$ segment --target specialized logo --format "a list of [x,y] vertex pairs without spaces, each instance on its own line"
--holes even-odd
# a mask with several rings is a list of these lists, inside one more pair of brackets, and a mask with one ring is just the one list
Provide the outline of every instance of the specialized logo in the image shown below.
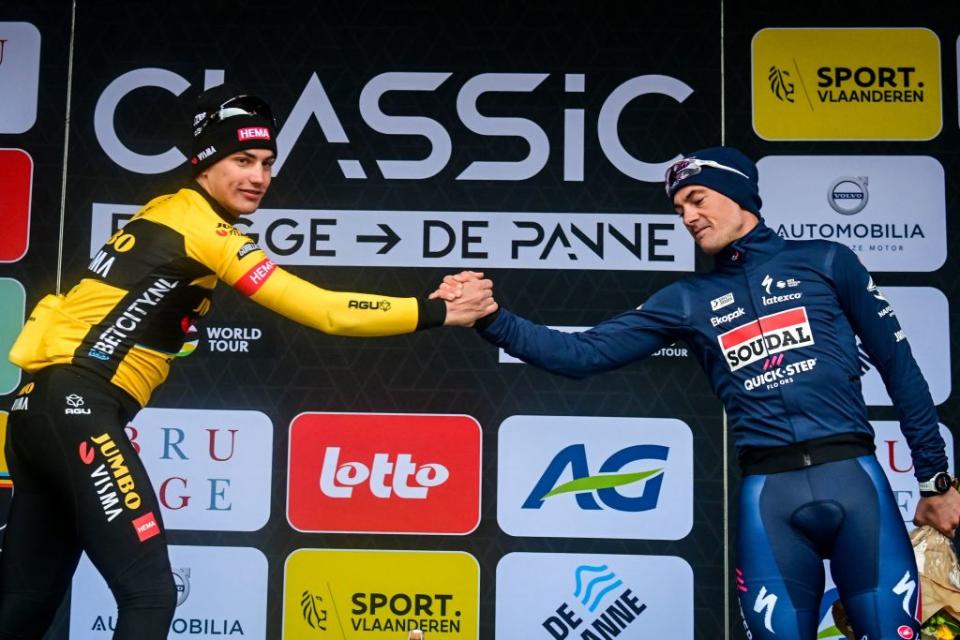
[[732,372],[772,355],[798,348],[815,344],[805,307],[798,307],[764,316],[718,336],[718,343]]
[[82,396],[80,396],[74,393],[65,397],[65,401],[68,406],[64,409],[64,413],[68,415],[87,415],[91,414],[91,409],[84,407],[85,402]]
[[721,309],[734,303],[734,296],[732,291],[710,301],[712,311],[717,311]]
[[833,210],[842,215],[855,215],[865,208],[869,200],[868,177],[864,176],[857,177],[845,176],[832,181],[828,189],[827,196],[828,204]]
[[133,520],[132,525],[140,541],[143,542],[159,534],[160,530],[159,526],[153,513],[150,512]]
[[462,639],[479,637],[478,621],[479,599],[479,567],[472,555],[459,552],[363,551],[301,549],[293,552],[285,562],[283,600],[283,638],[291,640],[322,638],[344,640],[361,637],[388,640],[404,636],[413,629],[421,629],[427,637]]
[[[902,596],[902,607],[905,613],[909,616],[917,617],[917,610],[910,612],[910,603],[917,588],[917,583],[908,569],[892,590],[895,595]],[[918,602],[917,607],[920,607]]]
[[241,128],[237,130],[237,137],[239,141],[256,140],[271,140],[269,129],[266,127],[247,127],[245,128]]
[[927,140],[937,135],[942,127],[940,44],[935,32],[920,28],[806,29],[777,28],[760,30],[752,41],[753,125],[758,135],[767,140]]
[[710,318],[711,325],[714,327],[718,327],[723,324],[739,318],[746,314],[743,307],[738,307],[737,309],[722,316],[715,316]]
[[390,301],[384,300],[377,301],[357,300],[350,300],[348,303],[348,308],[352,309],[373,310],[381,310],[385,312],[391,310],[391,305]]
[[277,268],[275,264],[268,258],[264,258],[258,264],[254,266],[236,281],[234,288],[241,293],[249,297],[255,294],[269,278]]
[[771,633],[775,633],[772,627],[772,615],[778,599],[777,595],[771,592],[768,592],[765,586],[762,586],[753,606],[754,612],[762,614],[765,628]]
[[[4,223],[4,231],[0,236],[0,262],[14,262],[20,260],[28,251],[31,214],[33,163],[31,156],[25,151],[18,149],[0,149],[0,211],[3,211]],[[9,96],[0,92],[4,97],[0,102],[0,114]]]
[[291,425],[290,438],[288,519],[294,528],[304,531],[331,531],[465,534],[473,530],[479,522],[480,449],[480,426],[468,416],[380,414],[307,414],[297,417]]
[[304,590],[301,597],[301,609],[304,621],[312,628],[322,631],[326,631],[326,626],[328,615],[327,611],[323,606],[323,598],[321,595],[312,593],[308,590]]
[[102,360],[109,360],[118,348],[126,345],[125,341],[135,333],[143,319],[157,307],[167,295],[171,291],[179,285],[179,281],[170,281],[164,278],[158,278],[127,307],[97,338],[95,343],[88,353],[92,357]]
[[[617,451],[602,464],[597,475],[590,475],[585,444],[573,444],[560,451],[553,459],[522,505],[522,509],[540,509],[546,499],[565,495],[574,497],[579,507],[585,510],[597,510],[605,508],[628,512],[648,511],[656,507],[663,481],[664,466],[660,465],[648,470],[629,473],[617,473],[626,465],[639,461],[666,461],[669,455],[669,448],[655,445],[635,445]],[[642,483],[642,492],[637,496],[628,496],[618,491],[618,487],[627,487]],[[573,480],[560,483],[561,478],[572,474]]]

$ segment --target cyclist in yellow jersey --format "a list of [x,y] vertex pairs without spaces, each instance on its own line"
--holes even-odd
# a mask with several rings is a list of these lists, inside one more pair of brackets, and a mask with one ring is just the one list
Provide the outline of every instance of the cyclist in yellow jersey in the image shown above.
[[159,506],[143,465],[124,434],[124,427],[167,376],[170,365],[195,322],[210,310],[211,293],[219,280],[290,319],[329,334],[361,337],[395,335],[445,325],[467,325],[496,309],[489,280],[480,280],[454,302],[324,290],[278,268],[252,240],[232,226],[239,216],[254,213],[270,185],[277,125],[265,101],[227,85],[200,94],[193,124],[193,181],[176,193],[155,198],[104,243],[77,284],[64,296],[49,296],[35,309],[11,352],[11,360],[34,375],[14,400],[9,417],[6,455],[15,486],[0,564],[0,639],[42,637],[60,603],[83,550],[109,584],[119,606],[114,638],[166,639],[176,600]]

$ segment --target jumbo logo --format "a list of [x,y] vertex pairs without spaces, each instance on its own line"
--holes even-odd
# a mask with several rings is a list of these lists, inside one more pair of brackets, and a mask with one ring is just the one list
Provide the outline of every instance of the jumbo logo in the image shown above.
[[467,534],[479,523],[481,435],[478,423],[468,416],[433,415],[305,413],[291,423],[290,435],[288,519],[293,527],[302,531],[317,531]]
[[731,371],[735,371],[775,354],[802,347],[813,345],[815,341],[809,323],[805,307],[798,307],[762,317],[718,336],[718,341]]
[[934,31],[919,28],[801,29],[764,29],[757,33],[752,41],[753,123],[757,135],[768,140],[928,140],[938,135],[942,127],[940,44]]

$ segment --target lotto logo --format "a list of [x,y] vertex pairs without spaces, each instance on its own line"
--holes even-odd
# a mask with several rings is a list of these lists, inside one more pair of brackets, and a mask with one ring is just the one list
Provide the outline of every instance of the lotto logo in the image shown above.
[[441,415],[349,414],[306,413],[299,416],[291,423],[290,435],[288,519],[293,527],[302,531],[467,534],[479,523],[481,437],[479,425],[471,417]]
[[0,149],[0,209],[3,213],[4,230],[0,237],[0,262],[14,262],[21,259],[27,251],[29,239],[33,160],[28,153],[19,149]]

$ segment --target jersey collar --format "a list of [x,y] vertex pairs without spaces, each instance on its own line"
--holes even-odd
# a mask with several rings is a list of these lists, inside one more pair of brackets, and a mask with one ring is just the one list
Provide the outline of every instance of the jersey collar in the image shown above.
[[198,183],[194,180],[190,180],[184,187],[201,195],[215,213],[226,222],[232,225],[237,221],[237,217],[232,215]]
[[766,261],[781,251],[785,245],[785,241],[762,221],[744,236],[738,239],[719,252],[716,257],[716,270],[727,271],[742,268],[747,264],[760,264]]

